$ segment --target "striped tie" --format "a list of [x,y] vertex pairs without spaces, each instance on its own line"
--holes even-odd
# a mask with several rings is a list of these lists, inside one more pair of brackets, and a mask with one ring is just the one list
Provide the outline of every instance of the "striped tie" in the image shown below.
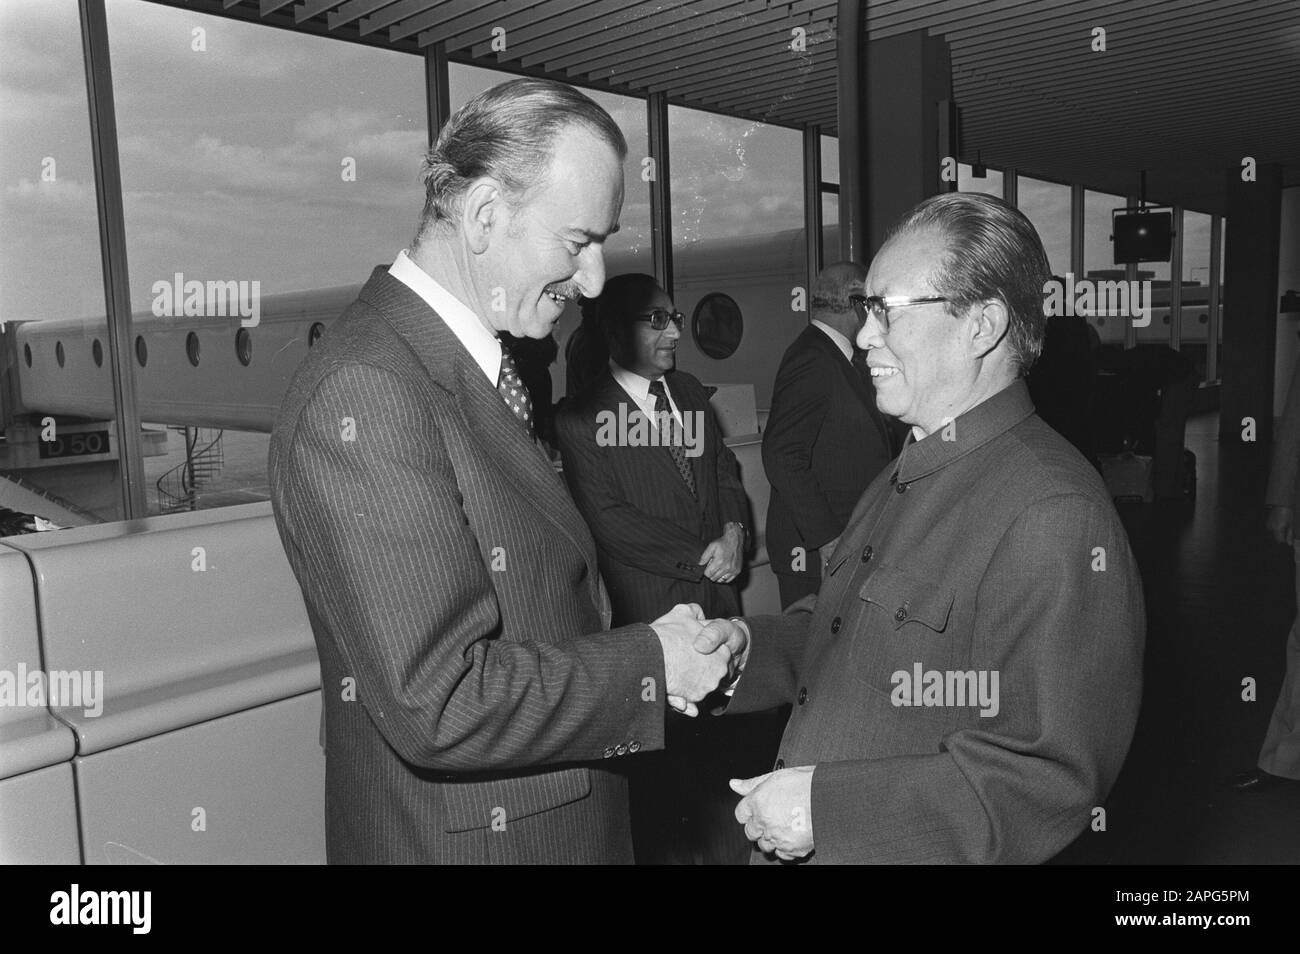
[[676,467],[692,496],[698,499],[694,476],[682,445],[681,432],[676,420],[672,413],[663,382],[658,380],[650,382],[649,391],[655,398],[655,410],[656,422],[661,429],[666,425],[669,429],[669,449]]
[[520,379],[516,365],[510,353],[502,347],[501,365],[497,389],[508,408],[523,422],[526,432],[530,438],[534,436],[532,414],[532,402],[528,391]]

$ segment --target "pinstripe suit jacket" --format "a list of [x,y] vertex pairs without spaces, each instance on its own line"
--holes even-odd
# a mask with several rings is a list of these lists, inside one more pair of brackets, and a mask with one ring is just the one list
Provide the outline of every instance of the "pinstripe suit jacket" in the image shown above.
[[[780,747],[778,767],[816,766],[812,782],[813,863],[1035,863],[1048,860],[1087,827],[1117,776],[1133,735],[1140,701],[1145,620],[1141,581],[1124,529],[1103,483],[1080,453],[1034,414],[1025,383],[1018,381],[954,420],[952,428],[905,446],[898,459],[866,490],[843,533],[818,596],[794,604],[785,616],[752,618],[753,647],[729,711],[763,708],[782,698],[796,702]],[[998,673],[997,706],[980,707],[972,697],[934,692],[928,672],[989,674]]]
[[330,862],[625,862],[631,859],[625,780],[606,758],[663,746],[662,651],[649,626],[606,631],[594,543],[559,478],[456,337],[420,297],[381,268],[295,373],[272,434],[269,473],[277,528],[306,602],[321,660],[325,722],[327,847]]
[[668,372],[664,382],[680,412],[702,414],[704,423],[702,453],[689,459],[699,497],[693,499],[674,462],[667,446],[598,446],[598,414],[606,411],[618,416],[620,405],[626,405],[625,415],[640,415],[636,405],[606,368],[588,395],[563,408],[557,418],[556,430],[567,482],[597,542],[602,574],[609,590],[615,624],[653,620],[679,603],[699,602],[709,618],[734,616],[740,611],[735,585],[713,583],[705,577],[699,559],[708,544],[719,537],[726,522],[748,523],[748,505],[736,459],[723,440],[705,390],[698,380],[684,372]]

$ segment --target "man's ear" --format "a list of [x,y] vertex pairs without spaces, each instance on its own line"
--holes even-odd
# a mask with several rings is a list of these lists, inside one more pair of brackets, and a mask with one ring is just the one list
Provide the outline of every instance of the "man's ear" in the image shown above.
[[970,345],[977,359],[985,358],[999,345],[1009,330],[1009,315],[1006,305],[999,300],[994,299],[972,306],[972,310],[978,309],[974,315],[974,329]]
[[481,177],[471,183],[464,196],[461,213],[461,228],[470,249],[475,254],[481,254],[486,250],[493,235],[504,231],[507,213],[505,209],[504,193],[499,182],[491,177]]

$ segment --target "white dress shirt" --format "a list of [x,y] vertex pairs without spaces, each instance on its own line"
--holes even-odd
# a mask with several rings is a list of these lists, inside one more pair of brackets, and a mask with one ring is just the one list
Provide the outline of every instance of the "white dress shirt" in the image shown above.
[[[633,400],[638,408],[648,417],[657,430],[658,423],[655,409],[656,399],[649,392],[651,380],[624,368],[611,359],[608,366],[615,380]],[[683,425],[681,414],[665,381],[664,388],[671,411],[679,426]],[[653,379],[663,381],[663,376],[661,375]]]
[[389,273],[411,289],[433,309],[467,350],[481,368],[495,389],[498,385],[501,368],[502,349],[498,340],[470,307],[459,300],[409,258],[408,251],[403,249],[390,267]]

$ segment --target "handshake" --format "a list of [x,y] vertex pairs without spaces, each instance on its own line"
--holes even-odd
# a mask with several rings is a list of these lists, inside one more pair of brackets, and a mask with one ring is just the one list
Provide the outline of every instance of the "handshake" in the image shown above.
[[717,688],[731,684],[738,676],[748,651],[748,631],[744,624],[726,619],[707,620],[699,604],[680,604],[650,624],[661,642],[664,656],[667,700],[672,708],[694,718],[698,713],[697,704]]

